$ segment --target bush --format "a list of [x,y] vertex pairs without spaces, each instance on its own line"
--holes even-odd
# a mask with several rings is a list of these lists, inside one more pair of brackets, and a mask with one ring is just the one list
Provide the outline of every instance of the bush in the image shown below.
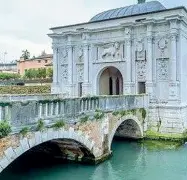
[[24,127],[20,132],[20,133],[22,136],[26,136],[29,131],[29,128],[28,127]]
[[8,122],[4,120],[5,121],[0,122],[0,138],[2,138],[8,136],[11,132],[11,128]]
[[15,79],[19,79],[20,77],[20,75],[15,73],[0,73],[0,80],[6,80]]
[[57,121],[54,125],[50,126],[55,129],[59,129],[65,126],[65,124],[63,120],[61,120]]
[[51,87],[47,85],[42,85],[44,86],[0,86],[0,94],[37,94],[46,93],[50,93]]
[[44,125],[44,121],[43,120],[39,120],[37,124],[36,131],[42,131],[43,130],[45,126]]
[[80,122],[83,123],[87,122],[89,120],[89,116],[87,115],[85,116],[80,118]]
[[97,110],[94,112],[96,112],[94,116],[95,119],[97,120],[101,120],[104,116],[104,112],[101,111],[101,110]]

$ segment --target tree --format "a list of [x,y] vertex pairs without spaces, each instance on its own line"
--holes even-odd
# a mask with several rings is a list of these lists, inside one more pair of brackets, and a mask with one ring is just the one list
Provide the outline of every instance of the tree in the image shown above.
[[30,57],[30,52],[26,49],[27,50],[22,50],[22,56],[20,57],[24,58],[24,60],[31,58]]
[[53,76],[53,69],[52,68],[48,68],[47,71],[47,77],[52,78]]

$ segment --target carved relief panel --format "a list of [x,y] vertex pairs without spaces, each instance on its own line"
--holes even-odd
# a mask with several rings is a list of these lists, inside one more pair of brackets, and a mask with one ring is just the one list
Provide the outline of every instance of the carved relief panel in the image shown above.
[[137,79],[139,81],[146,81],[146,61],[136,61],[136,65]]
[[139,61],[145,61],[146,59],[146,55],[145,44],[144,39],[140,39],[136,41],[136,47],[135,56],[137,61],[141,60]]
[[68,65],[62,65],[61,68],[61,81],[65,83],[67,83],[68,79]]
[[84,56],[83,47],[82,46],[78,46],[77,48],[76,46],[75,59],[76,63],[79,64],[84,62],[83,58]]
[[82,64],[83,65],[80,64],[78,65],[77,66],[77,81],[79,82],[83,82],[84,80],[84,65]]
[[59,48],[59,52],[58,50],[59,56],[59,61],[61,65],[63,64],[67,64],[68,62],[68,51],[66,47],[62,48]]
[[59,48],[58,55],[60,65],[59,69],[60,67],[59,71],[60,69],[60,74],[61,82],[66,83],[67,83],[68,77],[68,49],[65,47],[61,47],[63,48]]
[[157,59],[157,69],[156,67],[157,71],[157,80],[162,81],[167,81],[169,78],[169,62],[168,60],[170,59],[161,58],[159,59]]
[[123,51],[123,46],[122,44],[118,42],[113,42],[115,43],[109,43],[105,44],[97,45],[95,53],[96,60],[101,61],[107,62],[114,61],[121,61],[123,56],[122,57]]
[[156,47],[156,54],[157,58],[168,58],[169,56],[169,45],[168,41],[169,43],[167,36],[163,36],[161,37],[157,37],[156,40],[156,45],[155,43]]

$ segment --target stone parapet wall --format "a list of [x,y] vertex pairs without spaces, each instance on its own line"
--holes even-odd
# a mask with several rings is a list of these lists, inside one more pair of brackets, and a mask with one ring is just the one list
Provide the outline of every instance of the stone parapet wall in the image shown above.
[[64,98],[59,95],[51,95],[47,94],[42,96],[34,95],[24,95],[0,96],[0,120],[7,120],[11,124],[13,131],[18,131],[26,126],[34,126],[40,119],[44,120],[46,124],[50,124],[54,123],[59,120],[64,120],[68,123],[72,124],[78,122],[79,116],[86,114],[92,114],[98,109],[104,112],[112,112],[118,110],[125,110],[143,108],[148,108],[148,97],[145,95],[107,96],[90,97],[76,98]]

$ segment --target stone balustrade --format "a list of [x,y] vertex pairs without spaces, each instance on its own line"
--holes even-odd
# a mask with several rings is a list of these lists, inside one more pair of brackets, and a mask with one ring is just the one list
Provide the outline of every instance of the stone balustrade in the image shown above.
[[38,120],[42,119],[48,125],[55,123],[55,121],[63,119],[65,121],[70,124],[78,121],[78,117],[83,114],[93,114],[97,108],[105,112],[110,112],[120,110],[125,110],[143,108],[148,108],[148,96],[144,95],[134,95],[112,96],[97,96],[93,97],[73,98],[63,98],[59,95],[46,95],[23,95],[19,96],[15,95],[9,96],[0,96],[0,120],[6,120],[10,122],[13,132],[18,131],[24,127],[29,126],[29,127],[36,126]]

